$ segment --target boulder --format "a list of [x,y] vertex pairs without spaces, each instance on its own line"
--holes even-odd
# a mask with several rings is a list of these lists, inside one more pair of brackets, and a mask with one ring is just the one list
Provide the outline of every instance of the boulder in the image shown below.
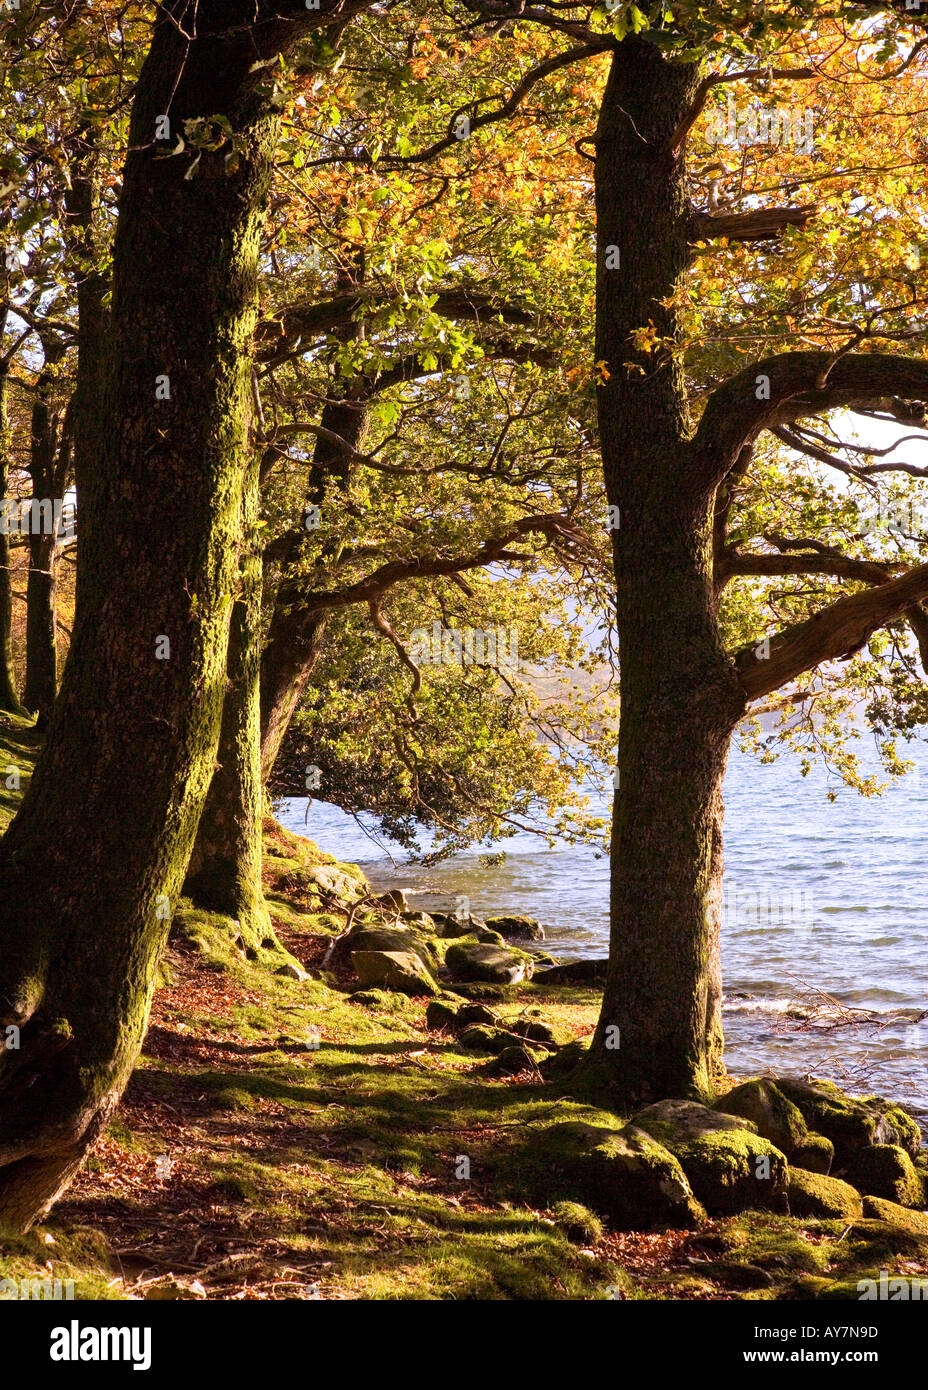
[[379,986],[412,996],[439,994],[439,988],[419,956],[411,951],[394,951],[361,950],[352,952],[352,965],[363,986]]
[[887,1222],[909,1232],[928,1238],[928,1212],[914,1211],[889,1200],[867,1195],[863,1199],[863,1213],[865,1217]]
[[829,1175],[834,1159],[834,1144],[823,1135],[808,1133],[804,1141],[789,1156],[790,1162],[807,1171]]
[[506,943],[504,939],[498,932],[484,928],[476,932],[476,940],[483,944],[490,944],[501,947],[505,947]]
[[389,910],[405,913],[409,911],[409,905],[405,891],[401,889],[394,889],[372,899],[374,903]]
[[508,940],[524,940],[541,941],[545,939],[544,928],[534,919],[528,916],[511,915],[486,918],[486,926]]
[[598,958],[567,962],[538,972],[536,983],[556,985],[595,983],[604,983],[608,963],[606,958]]
[[552,1029],[547,1024],[527,1019],[520,1019],[510,1025],[510,1031],[530,1041],[546,1045],[552,1048],[557,1048],[558,1044]]
[[772,1080],[758,1077],[743,1083],[715,1101],[713,1108],[725,1114],[742,1117],[753,1121],[758,1133],[768,1140],[789,1157],[808,1136],[807,1125],[799,1109],[785,1097]]
[[429,1029],[438,1030],[454,1028],[458,1022],[458,1009],[453,1005],[445,1001],[434,999],[427,1005],[426,1016],[426,1025]]
[[810,1129],[827,1137],[834,1144],[836,1161],[842,1165],[847,1164],[858,1149],[879,1144],[898,1144],[914,1156],[921,1144],[921,1132],[915,1120],[903,1109],[877,1097],[849,1097],[831,1082],[817,1080],[807,1081],[780,1076],[776,1081],[779,1090],[799,1108]]
[[436,930],[434,919],[431,915],[423,911],[417,912],[407,912],[403,914],[403,924],[413,929],[430,934],[435,934]]
[[544,1129],[532,1143],[532,1159],[536,1165],[540,1160],[545,1177],[543,1199],[553,1190],[566,1190],[571,1199],[582,1202],[617,1229],[631,1230],[662,1226],[693,1228],[705,1219],[705,1212],[696,1200],[678,1160],[649,1135],[631,1125],[619,1131],[573,1119]]
[[482,982],[502,984],[519,983],[532,978],[534,963],[530,958],[519,953],[492,945],[477,943],[461,943],[448,948],[445,962],[454,980],[465,982]]
[[355,928],[343,942],[343,948],[352,953],[368,951],[383,952],[413,952],[430,972],[437,966],[437,956],[433,948],[414,931],[404,927],[385,927],[361,926]]
[[469,1050],[487,1051],[498,1054],[507,1048],[522,1045],[521,1041],[511,1033],[504,1029],[478,1024],[466,1027],[460,1034],[459,1039],[461,1046]]
[[526,1071],[538,1072],[537,1059],[531,1050],[524,1045],[511,1045],[505,1047],[482,1067],[484,1074],[494,1076],[514,1076]]
[[462,1003],[458,1013],[458,1020],[462,1025],[477,1024],[485,1024],[491,1026],[498,1026],[500,1022],[499,1016],[491,1009],[481,1003]]
[[868,1196],[886,1199],[903,1207],[915,1208],[923,1206],[924,1192],[922,1180],[905,1150],[897,1145],[883,1144],[859,1150],[846,1169],[846,1178]]
[[299,981],[304,982],[310,979],[310,974],[295,961],[287,961],[277,969],[276,973],[281,976]]
[[483,929],[486,924],[480,919],[461,914],[452,914],[432,913],[432,917],[437,935],[443,938],[455,938],[469,935],[473,932]]
[[849,1184],[838,1179],[791,1166],[789,1170],[788,1193],[790,1214],[802,1218],[834,1219],[838,1218],[857,1219],[863,1214],[862,1200],[859,1192]]
[[754,1208],[785,1211],[788,1165],[783,1153],[757,1133],[752,1120],[729,1116],[691,1101],[663,1101],[650,1106],[635,1116],[632,1123],[652,1136],[679,1160],[695,1196],[710,1211],[726,1214]]

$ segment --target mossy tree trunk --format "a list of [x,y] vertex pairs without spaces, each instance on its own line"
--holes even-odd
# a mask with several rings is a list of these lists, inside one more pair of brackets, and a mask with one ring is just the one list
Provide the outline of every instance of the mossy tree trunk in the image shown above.
[[59,422],[51,403],[55,367],[63,355],[63,346],[56,342],[44,342],[45,368],[40,376],[31,413],[30,473],[33,503],[29,524],[29,561],[26,608],[26,671],[23,700],[26,707],[46,719],[57,694],[57,533],[55,508],[61,501],[66,481],[69,444],[66,435],[59,441]]
[[[263,0],[180,0],[159,17],[138,84],[131,121],[114,256],[110,368],[101,407],[101,451],[81,498],[78,607],[70,653],[45,748],[19,813],[0,845],[0,1022],[21,1027],[21,1047],[0,1055],[0,1224],[24,1230],[54,1202],[117,1104],[144,1036],[156,965],[183,880],[216,755],[225,682],[229,616],[238,576],[257,260],[278,120],[271,60],[325,20],[327,11]],[[220,143],[209,123],[217,115],[229,122],[220,149],[194,149],[199,132]],[[168,115],[173,138],[158,141],[159,117]],[[169,154],[181,132],[187,137],[183,154]]]
[[201,817],[183,891],[197,904],[238,919],[245,944],[254,950],[273,933],[262,891],[262,846],[263,794],[260,753],[260,680],[262,561],[258,539],[259,490],[258,460],[255,456],[243,495],[243,541],[238,592],[232,609],[227,664],[227,680],[216,766]]
[[[306,584],[299,574],[284,574],[278,587],[261,665],[261,761],[264,780],[269,779],[284,738],[319,655],[325,634],[326,612],[308,608],[303,600]],[[369,390],[363,380],[346,389],[344,399],[330,398],[322,409],[321,426],[347,445],[347,449],[333,438],[317,437],[306,500],[320,509],[320,528],[324,530],[326,505],[336,505],[337,490],[345,485],[350,471],[351,451],[362,452],[370,424]],[[300,535],[293,533],[292,558],[298,558]]]
[[[13,657],[12,633],[13,629],[13,602],[10,537],[8,529],[0,528],[0,711],[22,715],[25,711],[18,698]],[[0,500],[10,497],[11,437],[8,408],[9,361],[3,357],[0,361]]]
[[631,335],[652,322],[659,337],[673,343],[678,331],[671,299],[687,264],[687,214],[682,161],[670,152],[671,136],[692,106],[700,76],[697,64],[669,64],[651,44],[630,37],[615,50],[599,121],[596,163],[598,242],[596,359],[607,365],[599,391],[599,422],[609,503],[621,509],[613,535],[621,670],[621,724],[613,825],[610,958],[602,1010],[587,1066],[625,1108],[661,1097],[710,1096],[721,1067],[719,942],[721,882],[721,784],[731,734],[745,699],[717,631],[713,578],[712,525],[715,492],[693,467],[683,369],[673,350],[639,351]]

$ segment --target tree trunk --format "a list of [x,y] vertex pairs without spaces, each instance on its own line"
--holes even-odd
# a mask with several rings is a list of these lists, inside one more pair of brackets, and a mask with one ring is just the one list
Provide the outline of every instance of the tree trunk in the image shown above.
[[[31,414],[30,474],[33,500],[29,522],[29,567],[27,584],[26,671],[23,700],[27,708],[46,718],[55,700],[57,691],[57,634],[56,611],[57,567],[55,503],[60,504],[65,482],[64,470],[55,467],[58,448],[58,420],[52,409],[50,398],[54,380],[54,370],[65,351],[59,340],[43,341],[45,366],[39,378]],[[61,443],[62,456],[66,457],[67,442],[63,436]]]
[[713,493],[694,479],[683,369],[670,347],[642,352],[630,335],[652,322],[660,338],[673,343],[677,329],[672,297],[687,261],[687,214],[682,163],[669,152],[670,136],[690,108],[699,80],[698,64],[670,64],[647,42],[628,38],[616,49],[599,120],[596,165],[598,252],[596,360],[606,365],[599,391],[599,421],[608,499],[620,509],[620,527],[613,532],[621,672],[620,776],[614,804],[610,959],[602,1009],[587,1068],[623,1109],[663,1097],[709,1097],[722,1067],[718,925],[721,890],[721,786],[729,740],[745,701],[717,631],[712,568]]
[[[114,252],[111,366],[101,407],[101,452],[82,497],[77,616],[62,690],[52,714],[48,740],[19,813],[0,845],[0,1022],[21,1027],[21,1048],[0,1055],[0,1224],[25,1230],[61,1192],[117,1104],[144,1037],[155,969],[186,868],[213,767],[220,728],[231,600],[237,582],[257,262],[278,119],[271,59],[324,20],[301,6],[241,0],[191,0],[158,19],[134,100]],[[178,133],[193,137],[218,114],[226,118],[235,141],[170,155]],[[171,141],[157,142],[157,118],[168,114]]]
[[[282,743],[320,651],[325,632],[326,614],[308,609],[301,601],[306,586],[303,578],[283,576],[279,585],[261,667],[261,759],[264,782],[270,777]],[[334,441],[319,436],[315,447],[307,497],[324,511],[331,481],[343,486],[350,470],[350,453]],[[322,413],[321,426],[345,440],[351,450],[362,452],[370,421],[370,403],[354,395],[348,399],[327,401]]]
[[245,945],[255,950],[272,932],[262,888],[262,847],[263,794],[260,753],[260,642],[262,563],[257,528],[260,502],[257,455],[251,468],[243,500],[243,545],[239,593],[233,605],[227,663],[227,680],[217,761],[197,833],[183,891],[199,905],[238,919]]
[[[9,531],[0,528],[0,711],[23,715],[25,711],[18,698],[13,660],[12,633],[13,621],[11,551]],[[8,363],[3,360],[0,364],[0,499],[9,498],[11,454],[11,441],[7,401],[8,383]]]

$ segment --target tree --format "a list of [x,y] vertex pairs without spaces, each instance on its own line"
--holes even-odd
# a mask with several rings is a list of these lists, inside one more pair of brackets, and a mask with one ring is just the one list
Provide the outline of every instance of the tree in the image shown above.
[[[84,488],[78,567],[78,611],[65,676],[44,751],[22,806],[0,849],[1,1018],[21,1029],[21,1048],[0,1058],[0,1220],[25,1229],[66,1184],[119,1099],[143,1037],[155,966],[188,861],[218,742],[229,622],[240,552],[257,256],[279,119],[273,65],[313,29],[332,23],[329,5],[314,11],[296,3],[180,3],[161,8],[134,99],[114,252],[111,354],[102,408],[100,461]],[[359,5],[339,8],[339,24]]]

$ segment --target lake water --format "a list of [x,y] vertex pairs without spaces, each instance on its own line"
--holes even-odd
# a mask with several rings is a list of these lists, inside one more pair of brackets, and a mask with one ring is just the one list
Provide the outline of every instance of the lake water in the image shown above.
[[[724,1011],[728,1068],[738,1076],[765,1070],[825,1075],[860,1090],[874,1090],[911,1104],[928,1125],[928,895],[926,889],[928,814],[928,751],[922,743],[902,748],[918,769],[879,798],[865,799],[843,788],[835,804],[826,800],[827,775],[819,767],[802,779],[797,761],[785,756],[768,767],[733,751],[726,782],[726,865],[723,931]],[[404,863],[402,851],[388,845],[396,864],[345,813],[317,801],[292,800],[281,807],[281,820],[341,859],[358,863],[378,890],[406,887],[413,906],[449,910],[458,896],[466,896],[475,916],[525,912],[545,924],[548,950],[562,960],[606,955],[608,951],[608,861],[588,848],[548,847],[529,833],[504,842],[505,863],[482,867],[479,847],[430,868]]]

